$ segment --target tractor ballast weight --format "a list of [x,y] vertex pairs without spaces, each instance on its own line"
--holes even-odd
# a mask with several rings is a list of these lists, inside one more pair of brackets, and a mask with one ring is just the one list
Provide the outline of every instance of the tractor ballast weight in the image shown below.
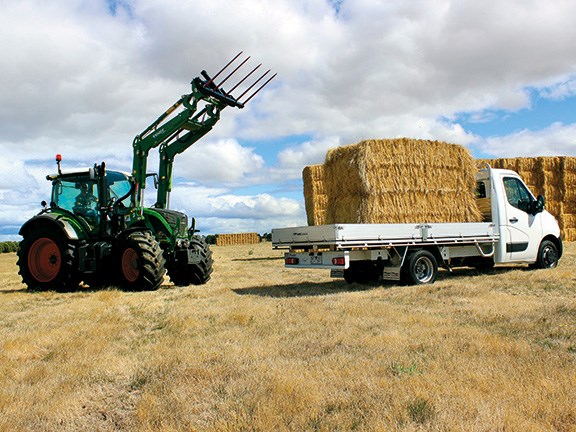
[[[227,106],[241,108],[276,76],[267,71],[249,85],[243,83],[262,65],[255,66],[227,92],[221,86],[244,66],[250,57],[245,59],[217,84],[216,80],[241,56],[242,52],[237,55],[212,78],[204,71],[191,82],[192,92],[183,96],[133,140],[133,166],[130,174],[108,170],[104,162],[91,168],[72,172],[61,172],[61,155],[56,156],[57,174],[46,176],[52,183],[52,195],[50,205],[43,201],[41,212],[26,222],[18,232],[23,237],[18,254],[19,272],[24,283],[31,289],[44,290],[74,290],[82,280],[90,286],[107,286],[119,284],[129,290],[152,290],[160,287],[166,272],[175,285],[204,284],[209,280],[212,272],[212,253],[203,238],[197,234],[194,217],[190,220],[184,213],[169,209],[169,197],[172,186],[172,170],[175,156],[183,152],[209,132],[219,119],[221,111]],[[157,188],[156,204],[151,208],[144,207],[144,191],[148,176],[155,176]],[[152,148],[159,148],[159,173],[147,173],[147,159]],[[231,95],[242,83],[246,88],[239,97]]]

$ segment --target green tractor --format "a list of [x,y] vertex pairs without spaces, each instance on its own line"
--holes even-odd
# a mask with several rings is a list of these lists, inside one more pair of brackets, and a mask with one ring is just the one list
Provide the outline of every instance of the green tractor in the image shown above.
[[[21,226],[19,233],[23,238],[18,255],[19,274],[29,289],[67,291],[76,289],[82,280],[91,286],[119,285],[128,290],[156,290],[162,283],[166,272],[176,286],[205,284],[209,279],[213,270],[212,252],[195,227],[195,219],[169,208],[169,197],[172,185],[172,169],[175,156],[183,152],[211,130],[220,117],[220,111],[228,106],[240,108],[276,76],[271,76],[245,99],[240,100],[271,72],[265,72],[237,98],[230,94],[261,66],[256,66],[228,92],[220,86],[248,61],[248,57],[217,85],[214,81],[243,53],[240,53],[212,78],[205,71],[191,81],[192,91],[182,97],[133,140],[133,166],[131,174],[107,169],[104,162],[91,168],[72,172],[62,172],[61,167],[61,155],[56,156],[58,172],[46,178],[53,183],[50,205],[43,201],[43,210]],[[151,208],[144,207],[144,191],[147,177],[153,177],[157,192],[156,204]],[[146,173],[149,150],[159,146],[159,173]]]

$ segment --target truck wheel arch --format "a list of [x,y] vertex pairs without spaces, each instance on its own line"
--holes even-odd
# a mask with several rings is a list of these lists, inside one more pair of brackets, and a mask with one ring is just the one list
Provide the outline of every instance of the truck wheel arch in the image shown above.
[[562,257],[563,253],[563,244],[561,238],[555,236],[550,234],[543,238],[542,241],[548,240],[552,242],[556,245],[558,252],[558,256],[559,260]]

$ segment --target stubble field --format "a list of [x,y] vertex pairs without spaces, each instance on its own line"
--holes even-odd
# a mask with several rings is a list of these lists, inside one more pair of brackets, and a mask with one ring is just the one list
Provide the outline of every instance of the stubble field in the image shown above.
[[213,277],[206,286],[175,288],[168,282],[155,292],[131,293],[111,288],[99,291],[81,290],[72,293],[30,292],[19,282],[15,254],[0,254],[0,431],[196,431],[576,431],[576,243],[568,244],[558,269],[529,271],[524,268],[499,268],[485,275],[468,269],[442,274],[434,285],[421,287],[351,285],[329,278],[326,272],[284,270],[280,251],[272,250],[269,242],[258,245],[212,247],[216,261]]

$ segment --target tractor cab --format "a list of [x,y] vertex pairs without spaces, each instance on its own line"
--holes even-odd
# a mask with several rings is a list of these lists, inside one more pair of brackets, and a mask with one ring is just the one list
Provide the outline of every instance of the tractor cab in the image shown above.
[[[129,198],[133,188],[131,180],[127,174],[116,171],[105,171],[103,165],[92,168],[73,172],[62,173],[59,166],[59,173],[46,178],[52,181],[51,210],[61,211],[73,214],[87,234],[102,234],[111,230],[108,225],[113,208],[124,208],[129,206]],[[60,162],[61,157],[56,160]]]

